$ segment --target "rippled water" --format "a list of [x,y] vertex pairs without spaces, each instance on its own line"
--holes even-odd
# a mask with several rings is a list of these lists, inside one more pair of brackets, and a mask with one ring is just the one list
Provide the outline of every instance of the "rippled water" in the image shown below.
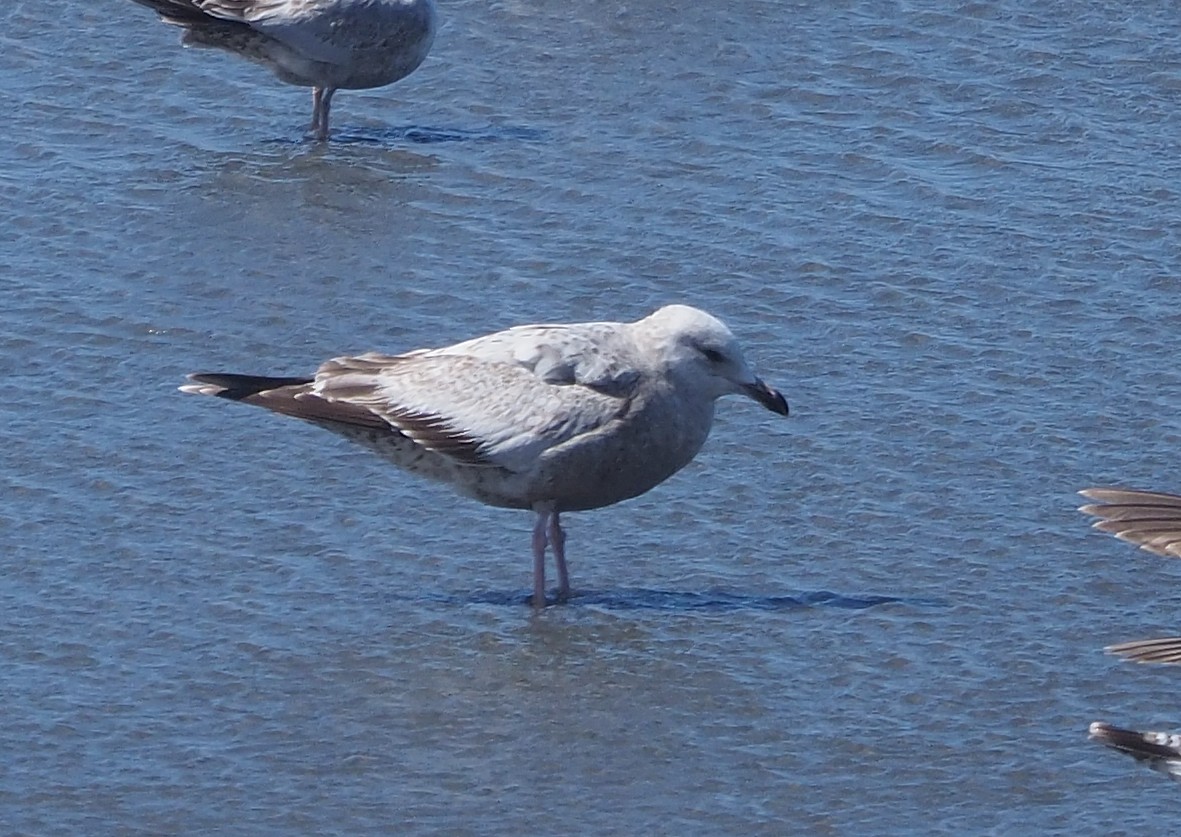
[[[1087,530],[1074,490],[1109,482],[1180,491],[1181,401],[1181,22],[1173,3],[687,3],[440,0],[443,28],[424,67],[395,87],[338,96],[332,145],[303,142],[310,96],[233,57],[179,48],[177,33],[128,0],[9,0],[0,6],[0,82],[8,101],[0,153],[0,346],[4,372],[0,584],[0,820],[11,833],[361,833],[814,834],[1165,832],[1175,821],[1175,786],[1085,739],[1090,720],[1166,729],[1180,724],[1176,671],[1117,663],[1102,645],[1174,629],[1181,568]],[[725,318],[794,409],[788,422],[740,400],[723,404],[713,437],[694,465],[641,499],[569,520],[574,602],[536,615],[526,606],[530,517],[453,499],[312,427],[174,391],[186,372],[205,369],[300,375],[339,352],[438,345],[521,322],[637,317],[668,301],[692,302]]]

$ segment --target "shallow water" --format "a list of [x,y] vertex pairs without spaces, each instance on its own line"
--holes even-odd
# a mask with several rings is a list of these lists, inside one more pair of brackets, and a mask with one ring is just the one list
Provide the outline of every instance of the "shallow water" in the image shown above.
[[[0,84],[10,100],[0,158],[0,345],[6,391],[0,406],[0,562],[1,820],[12,833],[431,833],[744,834],[1163,832],[1175,822],[1174,785],[1085,739],[1088,722],[1178,727],[1177,672],[1122,664],[1100,652],[1107,643],[1174,630],[1181,567],[1087,530],[1074,490],[1110,482],[1181,492],[1170,465],[1180,443],[1181,23],[1172,4],[961,3],[736,4],[441,2],[444,27],[421,70],[387,90],[340,93],[333,110],[339,139],[324,147],[302,141],[311,96],[229,56],[179,48],[177,32],[131,2],[9,0],[0,7]],[[723,403],[712,439],[693,465],[645,497],[569,519],[574,601],[536,615],[527,607],[529,515],[486,509],[414,480],[313,427],[175,392],[185,373],[202,369],[301,375],[335,353],[439,345],[521,322],[635,318],[670,300],[696,304],[725,318],[794,410],[787,422],[746,402]]]

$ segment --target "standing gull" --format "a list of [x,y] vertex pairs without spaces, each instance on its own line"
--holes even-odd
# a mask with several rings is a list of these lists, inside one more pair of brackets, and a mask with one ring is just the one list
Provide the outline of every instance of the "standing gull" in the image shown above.
[[318,140],[328,139],[331,99],[337,89],[364,89],[384,86],[404,78],[420,65],[431,48],[437,25],[434,0],[134,0],[156,11],[164,21],[185,27],[184,44],[219,48],[269,67],[282,82],[313,88],[313,115],[310,130]]
[[712,425],[715,399],[728,394],[744,394],[781,416],[789,414],[786,399],[752,373],[731,330],[712,315],[685,305],[669,305],[634,323],[602,322],[520,326],[450,346],[392,356],[375,353],[331,359],[320,366],[313,378],[278,378],[228,374],[194,374],[182,391],[242,401],[313,422],[370,448],[403,469],[449,484],[458,492],[492,506],[533,510],[537,516],[533,534],[533,606],[545,606],[545,551],[552,546],[561,600],[570,594],[560,513],[604,507],[645,493],[688,464],[704,444]]

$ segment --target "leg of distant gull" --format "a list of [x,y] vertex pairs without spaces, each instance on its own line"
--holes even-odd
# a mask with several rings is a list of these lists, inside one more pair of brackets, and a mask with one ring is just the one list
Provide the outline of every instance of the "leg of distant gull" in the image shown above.
[[569,597],[570,590],[569,579],[564,551],[566,536],[560,525],[559,512],[555,511],[550,518],[548,532],[548,538],[553,550],[559,583],[558,596],[561,601]]
[[320,116],[322,108],[323,88],[316,86],[313,89],[313,112],[312,121],[308,129],[310,133],[317,134],[320,127]]
[[323,95],[322,102],[322,107],[321,124],[322,130],[320,135],[316,138],[325,141],[329,139],[330,120],[330,113],[331,101],[336,88],[326,88]]
[[313,87],[313,116],[312,123],[309,129],[317,140],[327,140],[329,135],[329,117],[331,100],[336,88]]
[[545,592],[545,555],[547,544],[547,530],[552,511],[546,506],[539,504],[534,507],[538,515],[533,534],[532,542],[533,552],[533,594],[532,603],[535,608],[542,608],[546,605]]

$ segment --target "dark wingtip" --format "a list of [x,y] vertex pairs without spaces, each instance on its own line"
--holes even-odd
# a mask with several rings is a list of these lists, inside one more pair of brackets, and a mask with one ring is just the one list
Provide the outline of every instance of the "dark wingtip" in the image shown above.
[[313,379],[305,377],[274,377],[243,375],[224,373],[194,373],[186,377],[195,383],[181,386],[180,390],[188,393],[210,395],[237,401],[267,391],[289,386],[300,386],[312,383]]
[[182,24],[209,21],[212,17],[189,0],[136,0],[134,1],[156,12],[166,22]]

